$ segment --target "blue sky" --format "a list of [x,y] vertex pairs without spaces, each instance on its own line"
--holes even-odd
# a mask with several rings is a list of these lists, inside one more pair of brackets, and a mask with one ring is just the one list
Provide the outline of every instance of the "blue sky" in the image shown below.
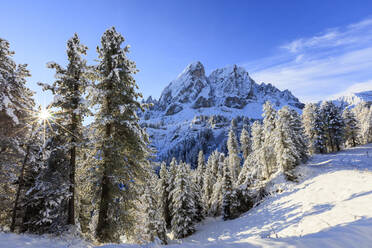
[[77,31],[82,42],[89,47],[88,60],[93,64],[96,57],[95,47],[99,44],[101,34],[108,28],[114,25],[121,32],[131,46],[130,58],[135,61],[140,72],[136,76],[140,89],[145,97],[152,95],[159,98],[161,90],[191,62],[200,61],[205,65],[207,73],[216,68],[234,64],[243,65],[257,82],[263,81],[273,84],[281,89],[288,89],[305,102],[318,100],[353,91],[372,89],[372,1],[320,1],[316,0],[288,1],[226,1],[169,0],[73,1],[31,1],[1,0],[0,36],[10,41],[11,47],[16,53],[15,59],[19,63],[27,63],[32,74],[27,85],[37,93],[36,99],[39,103],[46,104],[51,100],[50,95],[42,92],[35,82],[53,82],[54,72],[44,66],[50,61],[66,64],[66,41]]

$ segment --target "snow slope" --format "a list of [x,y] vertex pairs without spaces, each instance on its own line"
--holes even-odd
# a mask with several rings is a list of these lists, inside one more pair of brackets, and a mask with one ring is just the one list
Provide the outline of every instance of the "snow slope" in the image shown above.
[[364,92],[351,93],[347,95],[336,98],[338,99],[331,100],[339,106],[343,107],[353,107],[360,103],[362,103],[364,102],[368,104],[372,104],[372,91],[362,91]]
[[[321,155],[315,155],[304,165],[299,166],[296,173],[300,178],[300,183],[287,183],[277,177],[269,188],[273,194],[269,196],[259,205],[235,220],[223,221],[219,218],[215,219],[208,219],[199,225],[195,234],[180,241],[172,241],[168,247],[356,247],[360,248],[372,246],[372,144],[353,148],[333,154]],[[53,240],[31,236],[1,233],[0,238],[0,247],[16,248],[21,247],[46,247],[90,247],[79,241]],[[141,247],[137,245],[126,245],[105,245],[100,248],[118,248]],[[158,245],[152,244],[144,247],[159,247]]]

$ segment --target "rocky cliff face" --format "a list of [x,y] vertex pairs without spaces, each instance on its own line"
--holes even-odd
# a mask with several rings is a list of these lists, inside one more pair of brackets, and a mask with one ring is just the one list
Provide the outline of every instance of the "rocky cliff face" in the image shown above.
[[141,115],[141,124],[146,127],[152,142],[152,146],[157,150],[156,159],[169,161],[173,157],[194,164],[199,150],[203,149],[207,155],[215,148],[225,151],[226,135],[232,119],[237,119],[237,133],[243,125],[247,125],[256,119],[262,119],[262,105],[269,100],[277,109],[287,105],[299,111],[303,108],[303,104],[287,90],[281,91],[270,84],[257,84],[242,67],[236,65],[224,68],[217,69],[207,76],[203,65],[198,61],[187,66],[185,70],[163,90],[159,100],[149,98],[146,102],[154,104],[151,108]]

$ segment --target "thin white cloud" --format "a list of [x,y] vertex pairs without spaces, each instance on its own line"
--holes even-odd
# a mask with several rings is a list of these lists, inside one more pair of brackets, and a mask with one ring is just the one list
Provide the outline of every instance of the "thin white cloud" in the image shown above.
[[262,59],[262,60],[243,65],[253,74],[252,77],[258,81],[270,82],[282,89],[289,89],[304,102],[316,101],[357,89],[369,89],[370,84],[372,89],[372,19],[367,19],[358,23],[352,24],[345,27],[330,29],[323,33],[314,37],[298,39],[282,46],[282,53],[274,57]]

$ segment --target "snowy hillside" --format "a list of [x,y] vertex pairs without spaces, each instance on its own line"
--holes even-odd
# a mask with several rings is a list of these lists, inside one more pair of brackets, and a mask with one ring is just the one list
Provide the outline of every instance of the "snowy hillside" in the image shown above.
[[158,159],[169,161],[173,157],[193,164],[199,150],[203,149],[206,154],[217,148],[222,149],[225,143],[226,133],[232,119],[237,117],[238,125],[242,126],[244,121],[248,123],[249,119],[262,119],[262,104],[269,100],[277,109],[287,105],[299,111],[303,108],[303,104],[287,90],[281,91],[270,84],[257,84],[242,67],[233,66],[217,69],[207,76],[203,65],[198,61],[187,66],[183,72],[164,89],[158,101],[150,97],[146,102],[155,104],[152,108],[144,113],[141,120],[143,126],[147,127],[153,146],[158,151],[157,155]]
[[[364,146],[349,149],[336,154],[318,155],[313,156],[308,163],[297,168],[297,173],[300,177],[300,183],[288,183],[278,178],[273,181],[273,185],[269,188],[272,193],[259,205],[237,219],[223,222],[220,218],[206,220],[198,226],[195,234],[178,242],[172,241],[168,247],[369,247],[372,242],[372,182],[372,143]],[[85,243],[74,240],[59,239],[55,240],[33,236],[10,234],[0,234],[0,247],[16,248],[21,247],[43,247],[47,248],[56,247],[90,247]],[[104,248],[112,248],[141,247],[137,245],[105,245]],[[145,247],[159,247],[157,244]]]
[[352,93],[351,93],[347,95],[339,97],[332,102],[334,102],[338,105],[344,107],[350,106],[354,106],[360,103],[365,102],[369,104],[372,104],[372,91],[362,91],[364,92]]

